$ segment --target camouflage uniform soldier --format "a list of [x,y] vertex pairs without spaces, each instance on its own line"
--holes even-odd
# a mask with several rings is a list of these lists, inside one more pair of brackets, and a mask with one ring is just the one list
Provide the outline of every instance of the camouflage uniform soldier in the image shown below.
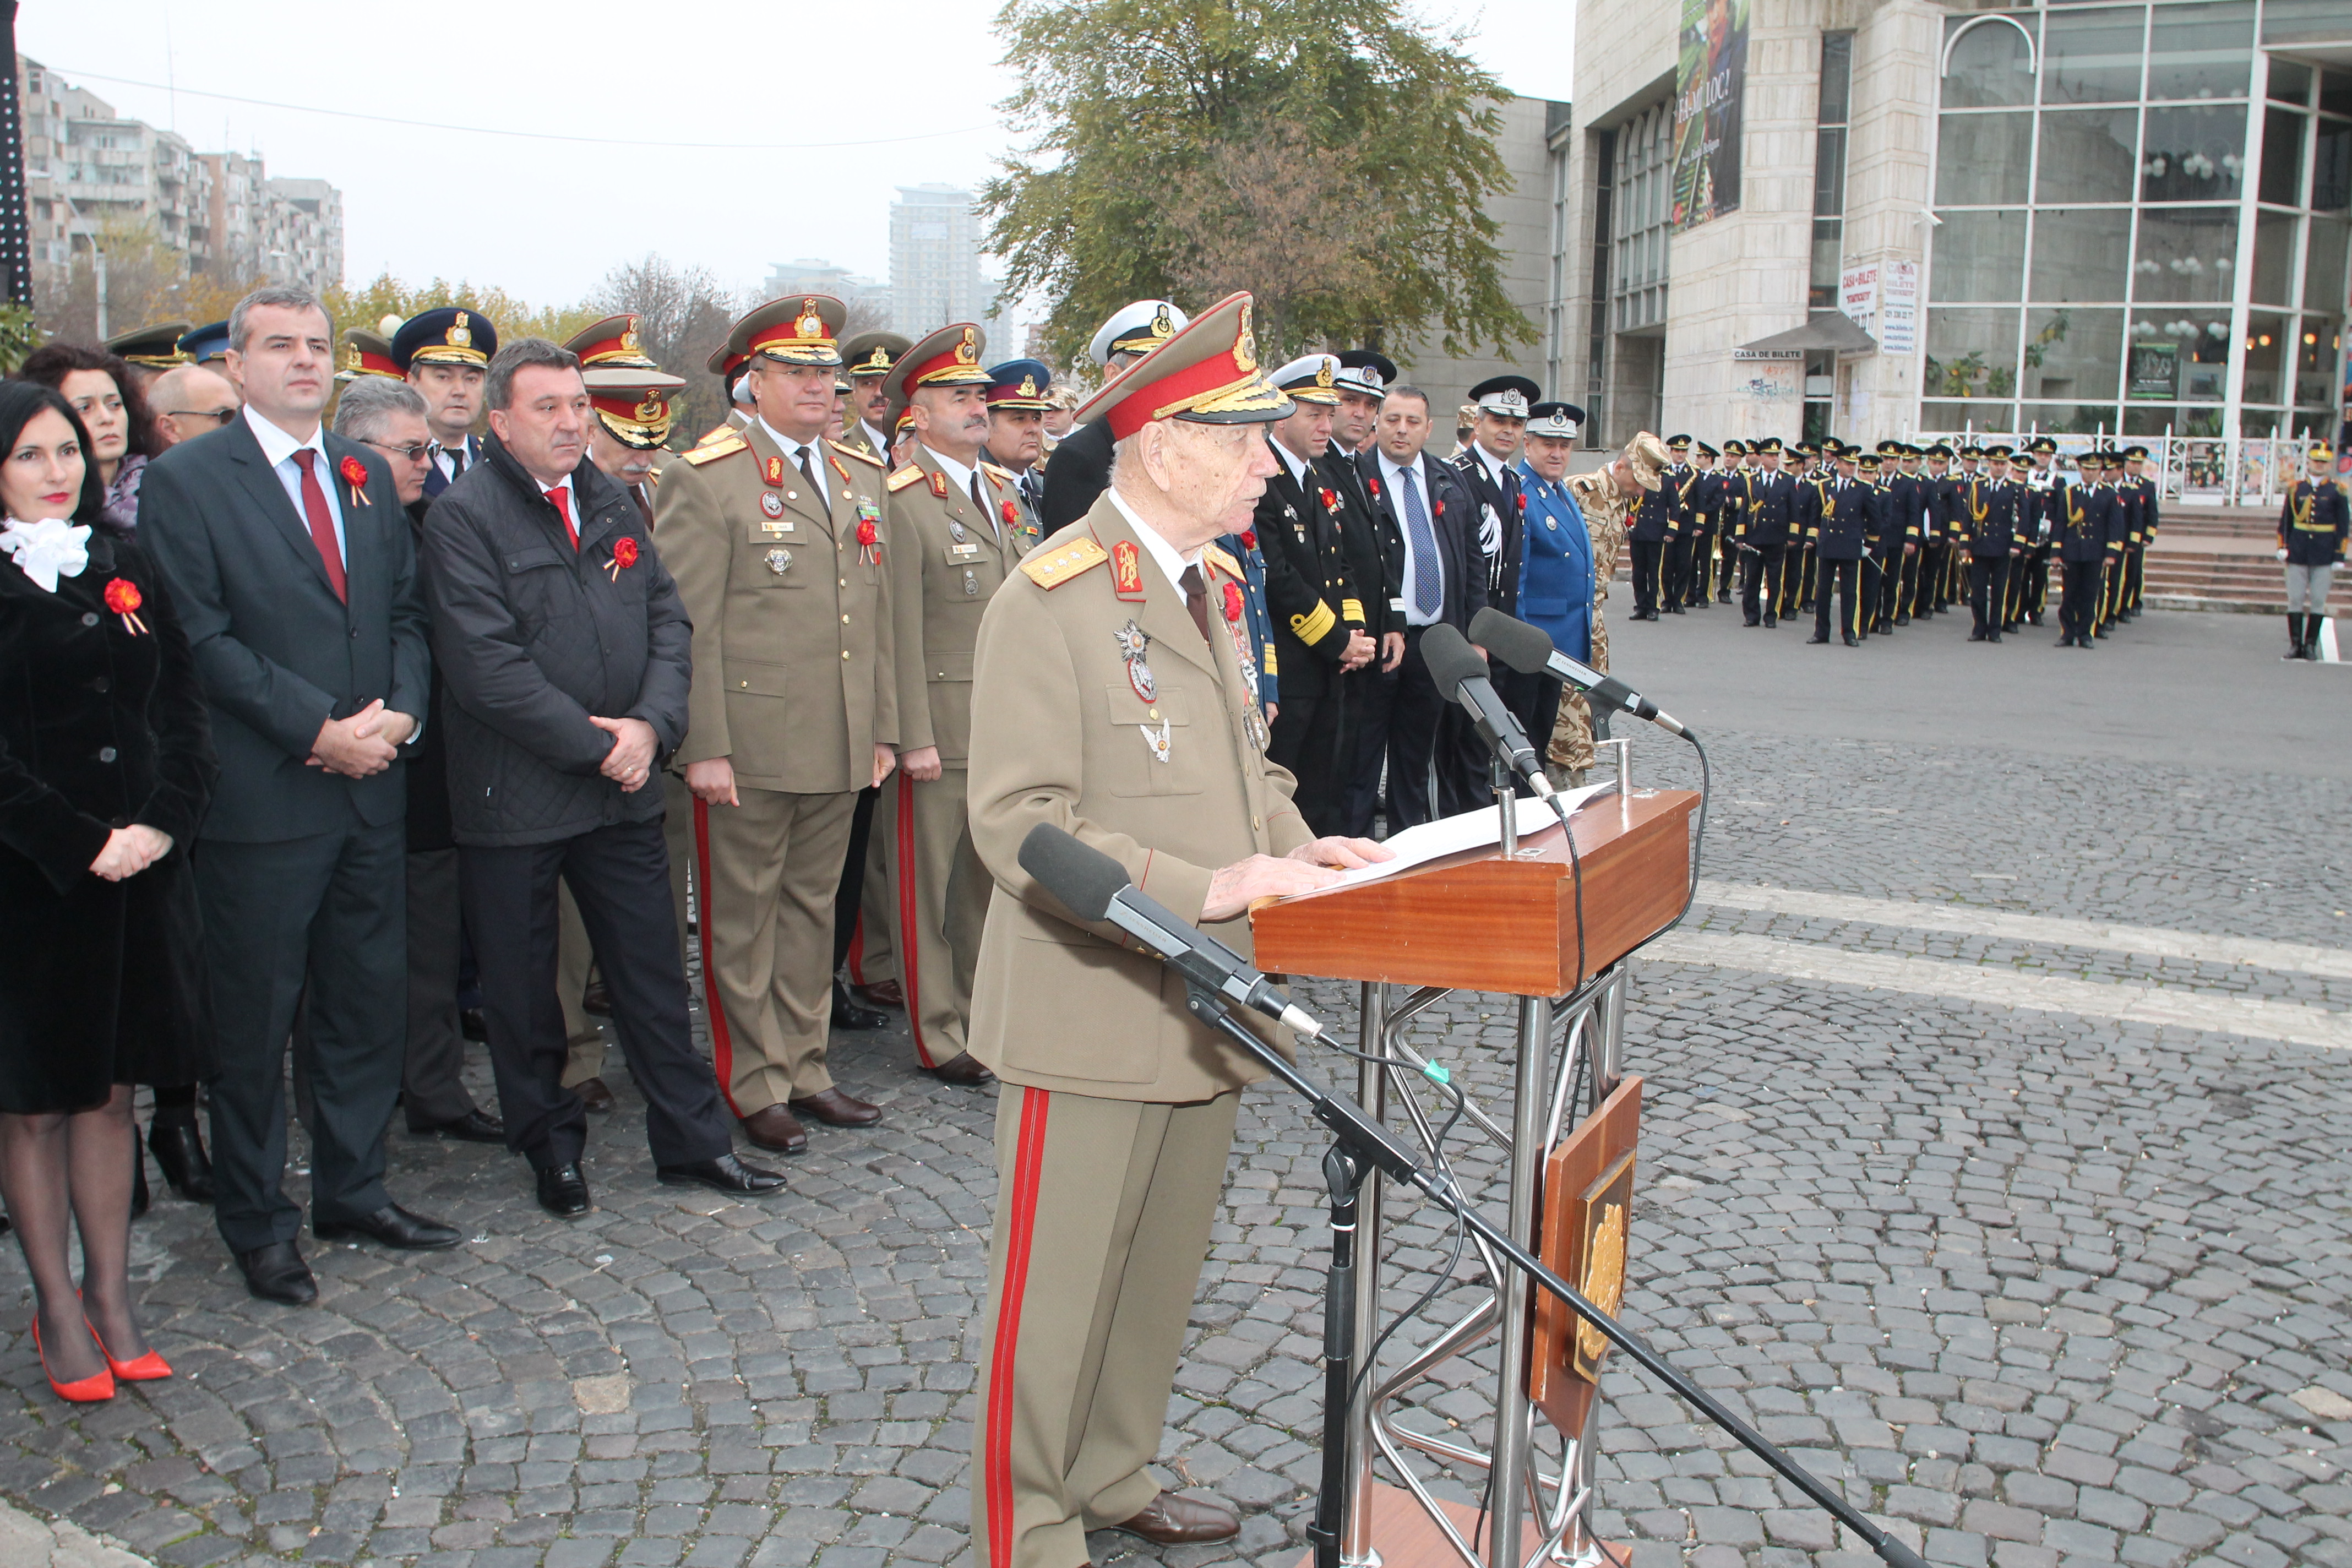
[[[1669,458],[1664,444],[1654,434],[1644,431],[1636,436],[1607,468],[1568,479],[1568,489],[1584,516],[1591,539],[1595,582],[1591,622],[1591,668],[1605,674],[1609,668],[1609,640],[1602,605],[1626,539],[1628,518],[1634,501],[1643,492],[1658,490]],[[1564,690],[1547,750],[1547,770],[1559,784],[1581,779],[1594,760],[1592,717],[1585,696],[1571,689]]]

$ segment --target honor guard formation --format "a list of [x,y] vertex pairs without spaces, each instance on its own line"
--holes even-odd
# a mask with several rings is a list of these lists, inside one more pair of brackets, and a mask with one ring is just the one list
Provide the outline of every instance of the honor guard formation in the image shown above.
[[[1252,1059],[1194,1018],[1159,963],[1062,905],[1022,868],[1026,837],[1049,826],[1117,862],[1136,887],[1247,957],[1252,901],[1317,889],[1391,854],[1374,837],[1491,804],[1486,744],[1423,657],[1492,610],[1529,622],[1569,660],[1607,673],[1612,591],[1645,622],[1738,601],[1748,627],[1811,616],[1811,643],[1854,646],[1967,605],[1976,643],[2057,618],[2063,647],[2090,649],[2137,617],[2159,503],[2140,447],[2091,450],[2062,475],[2052,439],[2012,447],[1634,439],[1580,460],[1585,413],[1520,374],[1495,375],[1442,411],[1375,347],[1262,362],[1245,292],[1200,311],[1140,299],[1100,324],[1076,386],[1037,358],[994,358],[979,323],[847,336],[842,300],[797,293],[748,310],[707,362],[729,412],[708,431],[676,426],[684,370],[656,363],[628,313],[551,342],[456,305],[340,329],[312,294],[273,286],[209,326],[162,322],[99,346],[47,345],[0,392],[12,460],[0,468],[0,642],[45,676],[0,702],[0,756],[23,776],[0,853],[9,955],[0,998],[0,1118],[68,1117],[73,1132],[0,1171],[33,1279],[44,1366],[60,1397],[87,1402],[171,1369],[143,1338],[128,1279],[127,1223],[147,1202],[131,1094],[155,1091],[147,1142],[174,1193],[213,1205],[222,1242],[254,1296],[296,1307],[318,1298],[300,1232],[407,1250],[458,1247],[461,1231],[402,1205],[388,1123],[519,1155],[545,1213],[570,1221],[595,1207],[585,1150],[619,1098],[599,1018],[611,1023],[660,1182],[789,1204],[793,1157],[907,1117],[835,1081],[843,1037],[907,1017],[906,1073],[995,1100],[998,1191],[973,1447],[971,1529],[985,1563],[1071,1568],[1098,1527],[1174,1546],[1232,1538],[1234,1514],[1166,1489],[1150,1470]],[[2294,658],[2315,658],[2330,572],[2347,545],[2346,495],[2316,447],[2278,522]],[[1593,765],[1593,714],[1574,686],[1497,667],[1492,684],[1564,787]],[[311,1141],[306,1205],[286,1191],[289,1051]],[[462,1079],[470,1042],[487,1046],[497,1104],[478,1104]],[[68,1215],[79,1215],[87,1271],[69,1272]]]

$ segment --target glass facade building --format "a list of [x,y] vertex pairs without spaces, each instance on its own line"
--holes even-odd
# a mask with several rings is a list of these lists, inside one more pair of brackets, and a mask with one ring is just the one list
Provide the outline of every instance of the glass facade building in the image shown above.
[[2343,419],[2348,252],[2352,224],[2352,0],[2160,0],[1949,14],[1944,20],[1935,142],[1919,426],[2218,437],[2338,433]]

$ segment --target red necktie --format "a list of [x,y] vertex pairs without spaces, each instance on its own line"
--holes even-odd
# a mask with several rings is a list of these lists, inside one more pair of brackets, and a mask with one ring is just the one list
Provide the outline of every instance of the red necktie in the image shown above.
[[562,521],[572,545],[575,552],[579,549],[579,535],[572,518],[568,485],[561,485],[547,491],[547,498],[554,506]]
[[308,527],[331,585],[340,601],[347,602],[347,578],[342,554],[337,540],[332,517],[315,469],[316,449],[305,447],[294,453],[301,467],[301,492]]

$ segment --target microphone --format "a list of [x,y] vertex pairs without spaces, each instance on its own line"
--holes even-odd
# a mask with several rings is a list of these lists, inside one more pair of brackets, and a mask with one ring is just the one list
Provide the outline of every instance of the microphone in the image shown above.
[[1052,824],[1039,823],[1027,833],[1016,857],[1024,870],[1082,920],[1112,923],[1197,984],[1272,1018],[1307,1038],[1331,1043],[1319,1021],[1291,1002],[1287,994],[1228,947],[1190,924],[1135,887],[1122,865]]
[[1424,628],[1420,642],[1421,653],[1440,691],[1460,702],[1473,716],[1483,737],[1502,754],[1507,765],[1530,784],[1538,797],[1550,800],[1554,793],[1538,757],[1520,724],[1496,692],[1487,674],[1487,665],[1457,628],[1440,622]]
[[1489,606],[1479,610],[1470,623],[1470,637],[1491,651],[1504,663],[1519,673],[1553,675],[1583,691],[1595,707],[1629,712],[1653,722],[1676,736],[1687,737],[1686,728],[1622,680],[1602,674],[1560,653],[1547,632]]

